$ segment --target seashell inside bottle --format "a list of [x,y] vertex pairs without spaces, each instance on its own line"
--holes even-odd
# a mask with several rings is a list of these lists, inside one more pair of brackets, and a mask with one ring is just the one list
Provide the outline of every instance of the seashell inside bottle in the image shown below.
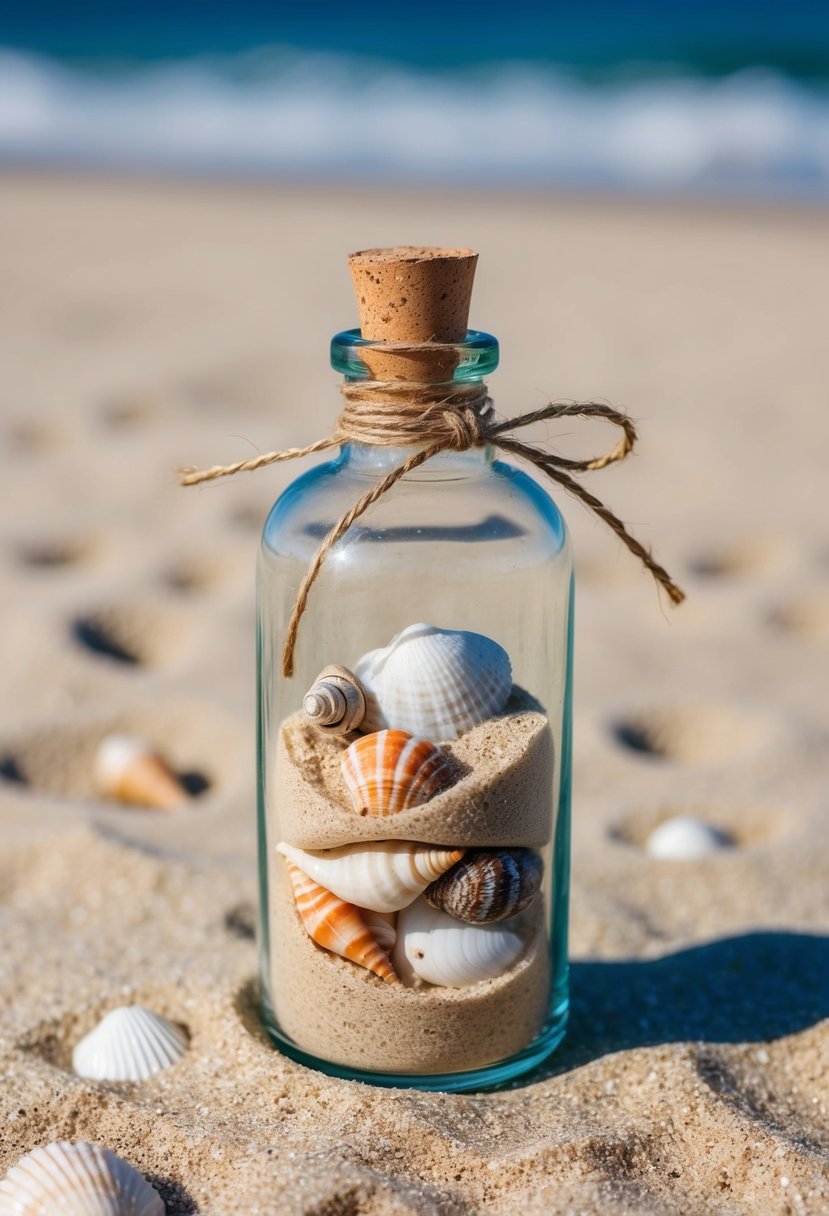
[[516,915],[529,905],[540,887],[543,875],[543,864],[538,854],[530,849],[472,850],[459,862],[425,888],[425,898],[429,904],[464,922],[475,924],[484,924],[506,919]]
[[311,852],[296,848],[282,841],[276,849],[309,876],[339,897],[357,905],[362,909],[385,913],[397,911],[411,903],[443,874],[463,857],[463,849],[448,850],[401,841],[377,841],[344,846],[334,849]]
[[451,759],[429,741],[417,738],[402,730],[381,730],[356,740],[349,746],[341,761],[343,777],[355,810],[361,815],[387,816],[425,803],[455,781],[455,771]]
[[395,982],[397,977],[392,965],[358,908],[324,888],[299,869],[292,861],[288,860],[286,864],[292,887],[297,912],[309,937],[321,947],[372,972],[385,982]]
[[465,987],[501,977],[516,963],[526,948],[526,942],[520,928],[507,922],[496,924],[472,924],[464,923],[432,906],[424,898],[419,898],[399,914],[393,961],[402,979],[409,984],[419,981],[450,988]]
[[[258,571],[259,757],[262,1015],[274,1045],[296,1060],[336,1076],[398,1086],[460,1091],[517,1077],[545,1058],[563,1038],[567,1014],[567,918],[572,660],[572,570],[566,528],[554,503],[537,483],[483,447],[440,453],[410,471],[353,523],[329,553],[309,594],[296,638],[293,676],[282,675],[281,654],[297,589],[326,534],[352,506],[417,447],[349,441],[335,458],[304,475],[278,499],[265,524]],[[469,250],[400,249],[351,256],[362,328],[335,336],[331,360],[350,385],[370,384],[372,410],[394,409],[395,393],[382,387],[401,381],[440,402],[469,385],[472,391],[497,366],[497,341],[468,327],[468,303],[476,257]]]
[[303,699],[303,709],[309,720],[320,729],[331,734],[347,734],[358,729],[364,721],[366,710],[365,691],[356,676],[346,668],[335,664],[322,670]]
[[355,666],[366,696],[363,730],[377,730],[392,726],[437,741],[452,740],[476,724],[499,714],[508,700],[512,687],[511,668],[508,654],[497,642],[480,634],[419,623],[408,627],[395,636],[388,645],[364,655]]

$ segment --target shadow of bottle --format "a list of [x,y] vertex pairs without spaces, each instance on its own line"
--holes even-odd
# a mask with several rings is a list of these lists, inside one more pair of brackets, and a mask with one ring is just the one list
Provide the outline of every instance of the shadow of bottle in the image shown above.
[[700,1041],[711,1043],[765,1042],[803,1030],[829,1016],[829,936],[779,931],[759,931],[713,941],[652,960],[578,961],[571,964],[571,1014],[567,1037],[551,1058],[517,1083],[523,1086],[562,1073],[615,1051],[675,1042]]

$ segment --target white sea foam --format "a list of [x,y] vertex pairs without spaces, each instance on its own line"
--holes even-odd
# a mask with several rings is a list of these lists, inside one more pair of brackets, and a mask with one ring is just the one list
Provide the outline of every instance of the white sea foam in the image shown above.
[[360,174],[383,180],[542,185],[684,192],[829,196],[829,96],[765,69],[752,69],[719,80],[673,76],[589,85],[561,71],[517,64],[436,73],[333,56],[275,50],[242,57],[187,60],[114,72],[82,72],[43,58],[0,50],[0,159],[170,170],[354,177]]

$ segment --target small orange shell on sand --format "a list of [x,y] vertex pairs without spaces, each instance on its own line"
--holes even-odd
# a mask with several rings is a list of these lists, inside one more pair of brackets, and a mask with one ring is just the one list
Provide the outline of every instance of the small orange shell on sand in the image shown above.
[[188,794],[180,779],[164,759],[144,740],[130,736],[112,734],[103,739],[95,756],[93,777],[100,793],[105,797],[128,804],[164,810],[180,810],[188,801]]
[[400,981],[388,957],[364,921],[357,907],[340,899],[308,877],[299,867],[288,861],[287,865],[297,908],[309,935],[317,944],[371,971],[390,984]]
[[342,773],[355,807],[361,815],[383,816],[423,804],[452,783],[455,775],[451,760],[435,745],[401,730],[386,729],[360,737],[349,746],[342,759]]

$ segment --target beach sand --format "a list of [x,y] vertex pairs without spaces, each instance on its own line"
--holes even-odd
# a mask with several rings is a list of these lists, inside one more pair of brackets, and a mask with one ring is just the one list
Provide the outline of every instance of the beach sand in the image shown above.
[[[6,175],[0,192],[2,332],[2,549],[0,757],[0,1173],[35,1145],[62,1138],[95,1140],[122,1154],[158,1186],[171,1214],[610,1214],[767,1216],[829,1212],[829,869],[825,851],[829,557],[824,500],[829,362],[824,303],[829,220],[815,211],[343,190]],[[603,398],[627,407],[642,427],[637,457],[589,481],[688,590],[688,604],[674,612],[606,529],[568,501],[578,572],[571,1028],[565,1044],[537,1074],[500,1093],[459,1096],[383,1090],[327,1079],[287,1060],[271,1048],[256,1017],[253,570],[259,529],[273,497],[299,469],[285,466],[192,490],[177,487],[173,466],[223,463],[323,436],[338,408],[337,378],[326,365],[329,336],[355,323],[346,252],[401,242],[472,246],[481,252],[472,322],[502,339],[503,367],[489,382],[501,413],[530,411],[553,397]],[[140,1001],[188,1028],[191,1048],[181,1062],[141,1085],[91,1083],[71,1074],[71,1048],[110,1007]],[[188,809],[168,814],[106,805],[95,798],[88,766],[98,740],[111,730],[149,735],[198,792]],[[699,814],[730,834],[735,845],[704,862],[655,861],[642,848],[650,829],[675,813]],[[538,428],[570,455],[600,452],[615,442],[599,425]]]

